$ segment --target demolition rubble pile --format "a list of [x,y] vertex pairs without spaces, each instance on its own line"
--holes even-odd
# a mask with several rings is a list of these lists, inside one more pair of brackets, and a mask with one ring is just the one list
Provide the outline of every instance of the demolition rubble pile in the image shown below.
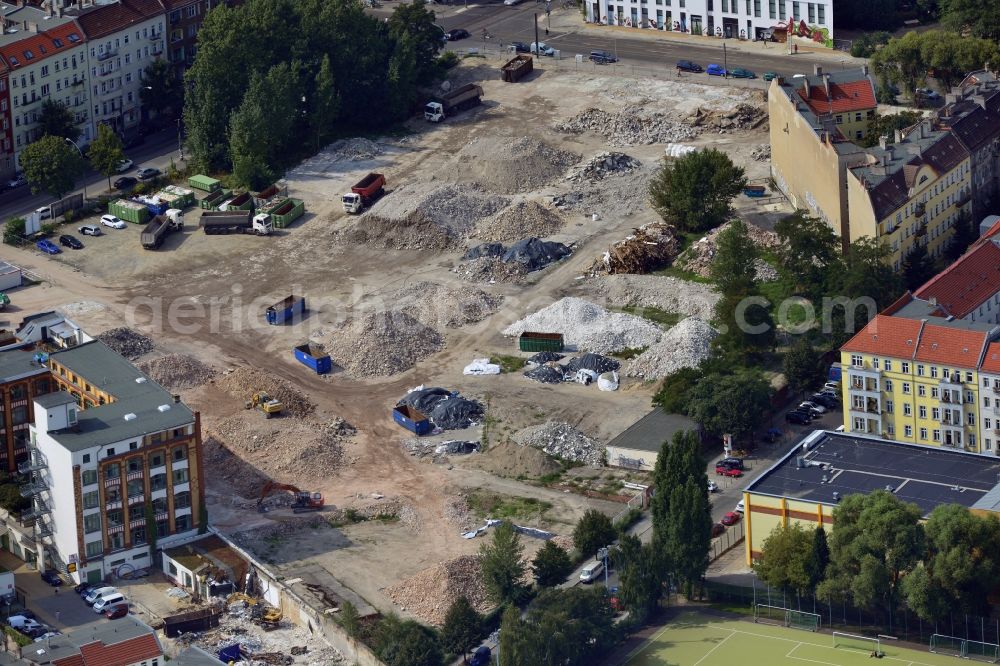
[[636,229],[627,237],[611,245],[603,255],[597,258],[589,270],[591,275],[606,274],[641,274],[658,270],[670,264],[678,254],[679,242],[675,228],[663,222],[652,222]]
[[177,390],[195,387],[206,383],[215,377],[216,373],[214,369],[192,356],[184,354],[168,354],[137,363],[136,367],[160,385],[170,390]]
[[444,339],[435,329],[420,321],[408,312],[399,310],[386,310],[365,313],[326,337],[322,342],[332,360],[356,377],[380,377],[393,375],[411,368],[419,361],[439,351],[444,345]]
[[442,562],[423,570],[404,580],[385,588],[383,592],[397,605],[424,621],[436,626],[442,626],[448,609],[455,600],[464,596],[478,612],[484,613],[492,609],[483,581],[481,561],[477,556],[467,555]]
[[627,363],[624,369],[625,375],[649,380],[661,379],[683,368],[696,367],[710,356],[710,346],[712,341],[719,333],[709,325],[696,317],[690,317],[680,322],[665,333],[661,340]]
[[770,144],[761,144],[752,149],[750,155],[753,160],[761,162],[765,162],[771,160],[771,149]]
[[501,194],[515,194],[535,190],[559,178],[566,168],[576,163],[581,157],[577,154],[559,150],[536,138],[524,136],[515,138],[498,134],[485,134],[474,136],[438,174],[444,179],[462,183],[473,183]]
[[298,417],[303,417],[312,413],[315,409],[315,405],[311,402],[298,390],[283,380],[279,379],[268,373],[249,367],[240,367],[226,372],[220,377],[215,380],[217,385],[238,399],[243,400],[250,400],[253,394],[259,392],[265,392],[272,398],[280,401],[283,405],[285,413]]
[[560,213],[534,200],[523,200],[512,204],[495,215],[479,222],[471,236],[483,242],[511,242],[531,236],[545,237],[558,232],[563,226],[564,220]]
[[480,422],[485,413],[483,405],[477,401],[460,396],[440,387],[422,388],[412,390],[400,399],[396,406],[406,405],[411,407],[427,417],[435,427],[445,430],[455,430],[467,428]]
[[754,129],[766,120],[767,116],[765,109],[749,104],[738,104],[734,109],[724,110],[699,108],[686,118],[686,122],[693,127],[721,132],[734,131],[744,131]]
[[698,130],[688,124],[680,123],[658,113],[645,113],[635,107],[614,113],[596,108],[590,108],[565,121],[554,125],[557,131],[574,134],[589,132],[603,137],[609,145],[616,146],[663,144],[688,140],[697,136]]
[[618,152],[603,152],[581,165],[571,169],[566,179],[575,182],[596,182],[612,176],[630,172],[638,169],[641,165],[640,161],[624,153]]
[[456,328],[464,325],[481,321],[497,311],[503,300],[503,296],[489,294],[481,290],[447,285],[425,281],[417,281],[409,284],[395,291],[385,298],[385,303],[392,303],[395,308],[434,328]]
[[594,296],[600,297],[598,302],[605,302],[619,306],[630,306],[636,308],[635,314],[641,315],[644,308],[655,308],[663,312],[698,317],[706,321],[714,318],[714,308],[721,296],[710,285],[680,279],[672,276],[619,274],[589,280],[586,286]]
[[598,441],[587,436],[567,423],[549,421],[542,424],[527,427],[516,432],[512,438],[517,444],[541,449],[546,453],[564,460],[580,462],[593,467],[603,467],[605,452],[604,446]]
[[566,297],[539,311],[512,324],[503,331],[503,335],[516,337],[527,331],[562,333],[566,344],[579,349],[602,353],[611,353],[628,349],[646,348],[659,340],[663,332],[659,327],[645,319],[631,315],[609,311],[589,301],[575,297]]
[[476,246],[472,248],[463,256],[463,260],[474,260],[482,258],[496,258],[507,264],[519,264],[523,266],[525,272],[532,272],[538,270],[571,254],[570,248],[562,243],[550,241],[544,241],[534,237],[530,237],[519,241],[508,247],[500,243],[489,243]]
[[97,338],[118,354],[133,361],[153,350],[155,345],[152,339],[129,327],[117,327],[99,334]]
[[[710,277],[711,266],[717,250],[717,236],[728,227],[728,222],[710,231],[707,235],[695,242],[677,257],[674,265],[678,267],[704,277]],[[759,249],[775,249],[781,246],[777,233],[764,230],[750,223],[746,223],[749,238]]]

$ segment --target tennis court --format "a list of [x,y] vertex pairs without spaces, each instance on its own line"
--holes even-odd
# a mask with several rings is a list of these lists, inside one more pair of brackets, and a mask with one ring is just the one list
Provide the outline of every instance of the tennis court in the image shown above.
[[871,652],[874,642],[843,640],[844,645],[834,648],[834,638],[830,635],[741,620],[728,620],[693,612],[685,612],[663,627],[646,643],[635,650],[622,663],[629,666],[871,666],[876,663],[892,666],[958,666],[975,662],[946,655],[900,648],[890,640],[881,640],[878,648],[885,656],[881,659],[872,659]]

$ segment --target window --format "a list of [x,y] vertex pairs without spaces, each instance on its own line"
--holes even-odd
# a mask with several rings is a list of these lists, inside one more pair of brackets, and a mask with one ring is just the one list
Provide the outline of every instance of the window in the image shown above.
[[149,467],[153,468],[156,467],[163,466],[165,463],[164,452],[157,452],[149,455]]
[[106,450],[106,457],[111,457],[115,455],[115,447],[111,447]]
[[166,520],[156,521],[156,529],[157,537],[161,538],[169,535],[169,522]]
[[912,437],[913,433],[912,426],[908,425],[905,425],[904,429],[904,433],[907,438]]
[[911,416],[912,414],[912,407],[910,403],[904,403],[903,405],[904,415],[907,416]]
[[991,424],[991,419],[989,418],[984,418],[984,429],[989,429],[992,427]]
[[188,470],[185,468],[173,470],[172,474],[173,484],[175,485],[185,483],[188,481]]
[[919,363],[916,367],[917,372],[917,376],[921,376],[921,377],[925,375],[925,366]]
[[198,4],[193,4],[185,7],[185,14],[187,18],[192,18],[196,16],[198,12]]
[[761,17],[761,0],[754,0],[754,16],[757,17]]
[[150,487],[151,491],[165,490],[166,486],[166,474],[162,473],[161,474],[157,474],[151,477],[150,482]]
[[48,76],[49,74],[49,66],[47,65],[43,65],[40,70],[40,76],[43,78]]
[[188,490],[178,493],[174,496],[174,509],[180,509],[191,507],[191,494]]
[[183,532],[191,529],[191,515],[184,515],[182,516],[178,516],[175,520],[175,532]]
[[939,389],[936,387],[932,387],[931,390],[931,397],[934,398],[938,398],[939,396]]
[[187,459],[187,448],[183,446],[174,448],[172,452],[172,457],[174,461],[181,461]]
[[98,475],[97,470],[91,469],[83,470],[81,474],[81,482],[83,486],[96,484],[98,480]]
[[922,385],[918,385],[918,396],[923,397],[927,396],[926,395],[926,388],[925,386],[921,384]]
[[927,410],[925,406],[919,406],[918,410],[919,416],[922,420],[927,418]]
[[968,426],[974,426],[975,424],[975,414],[974,412],[970,412],[968,413],[967,414],[967,419],[966,421]]
[[932,431],[932,440],[936,442],[940,442],[941,438],[941,434],[940,430],[936,429]]
[[885,411],[890,414],[894,412],[894,405],[893,401],[889,400],[888,399],[885,403]]
[[103,550],[103,544],[99,541],[85,543],[85,552],[87,557],[96,557],[101,555]]
[[903,382],[902,387],[902,392],[907,395],[911,394],[911,387],[909,382]]
[[970,371],[966,371],[965,376],[965,382],[968,383],[972,383],[973,381],[973,373]]
[[843,124],[843,116],[838,114],[835,118],[836,124]]
[[85,533],[91,533],[99,531],[101,527],[100,513],[89,514],[84,516],[84,529]]
[[[110,550],[120,550],[124,548],[124,538],[123,533],[120,532],[109,535],[109,544]],[[110,566],[116,566],[113,561]],[[119,563],[124,563],[122,559]]]
[[821,3],[817,5],[818,19],[818,23],[822,25],[825,24],[825,5]]
[[863,367],[863,357],[860,355],[852,354],[851,359],[851,363],[853,367]]
[[23,405],[15,407],[11,410],[13,426],[28,422],[28,407]]
[[887,392],[892,392],[893,388],[892,380],[887,379],[882,383],[884,383],[884,387]]
[[[138,449],[138,442],[131,442],[129,445],[129,450],[133,451]],[[139,464],[141,470],[141,460]]]
[[115,479],[120,478],[120,466],[117,464],[113,464],[105,467],[105,479]]
[[919,438],[922,440],[926,440],[928,436],[928,430],[925,428],[920,428],[919,431]]
[[938,376],[938,368],[935,366],[931,366],[930,369],[930,377],[933,378],[937,378]]
[[137,479],[127,482],[127,493],[130,498],[139,496],[143,494],[144,488],[143,479]]
[[167,501],[165,497],[154,499],[151,504],[154,514],[162,513],[168,511]]
[[133,457],[134,458],[129,458],[126,464],[128,472],[141,472],[143,468],[143,463],[141,458]]
[[965,393],[965,402],[968,403],[973,403],[974,401],[974,396],[972,392],[967,390]]
[[92,509],[97,507],[99,503],[99,493],[96,491],[91,491],[83,494],[82,498],[83,508],[86,509]]
[[904,374],[909,374],[910,370],[910,364],[907,362],[902,362],[901,365],[901,372]]
[[940,409],[936,407],[934,407],[931,412],[932,414],[932,418],[937,421],[940,417]]
[[131,532],[131,540],[133,546],[142,544],[146,543],[146,535],[144,526],[138,526],[140,527],[133,528]]

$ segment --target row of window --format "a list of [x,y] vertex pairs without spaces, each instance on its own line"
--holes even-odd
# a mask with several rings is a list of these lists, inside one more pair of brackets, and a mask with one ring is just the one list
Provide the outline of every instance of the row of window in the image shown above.
[[[140,526],[129,530],[131,547],[141,546],[148,543],[146,526]],[[103,541],[85,542],[85,553],[88,558],[100,557],[104,553]],[[111,551],[125,549],[124,532],[117,532],[108,535],[109,547]],[[184,515],[175,517],[175,533],[181,533],[190,530],[192,526],[192,520],[190,515]],[[164,538],[170,534],[168,520],[156,521],[156,538]]]
[[[92,58],[97,56],[115,52],[119,47],[129,45],[130,41],[130,36],[126,33],[123,37],[114,39],[112,47],[112,40],[108,40],[103,44],[91,45],[90,54]],[[153,28],[145,27],[135,32],[135,40],[139,42],[141,33],[142,38],[151,39],[155,39],[163,34],[163,24],[161,23]]]
[[961,181],[970,171],[969,165],[966,161],[957,169],[953,170],[937,182],[933,187],[926,191],[919,197],[911,199],[896,215],[896,220],[897,226],[901,224],[904,216],[919,215],[923,214],[925,206],[930,199],[939,194],[947,187]]
[[[826,5],[822,3],[807,3],[793,2],[793,14],[796,20],[803,18],[800,11],[801,5],[806,4],[808,22],[821,25],[826,25]],[[779,18],[783,21],[786,17],[786,5],[784,0],[769,0],[769,19]],[[721,13],[740,14],[738,0],[721,0]],[[754,17],[761,18],[761,0],[753,0],[752,13]],[[744,0],[745,16],[751,16],[751,0]],[[654,5],[672,7],[672,0],[656,0]],[[706,0],[705,10],[710,12],[714,11],[714,0]],[[687,8],[686,0],[678,0],[678,7]],[[609,6],[608,11],[609,16],[616,14],[614,8]],[[642,4],[646,4],[648,0],[638,0]],[[171,23],[176,22],[172,18]],[[622,13],[622,9],[617,13]]]
[[[961,382],[963,370],[934,366],[927,366],[917,363],[915,367],[917,377],[929,376],[931,378],[939,378],[939,370],[941,379]],[[876,370],[880,369],[892,373],[894,365],[892,359],[881,359],[875,356],[872,360],[872,367]],[[851,354],[851,363],[852,367],[864,367],[864,356],[859,354]],[[900,372],[907,375],[910,371],[911,363],[906,361],[900,361]],[[964,371],[965,383],[973,383],[973,371]]]
[[[84,515],[83,520],[84,532],[88,534],[100,531],[102,523],[100,512]],[[124,513],[121,509],[107,510],[106,519],[109,528],[118,527],[124,525]],[[191,507],[191,491],[183,491],[174,495],[174,511]],[[154,515],[158,515],[168,511],[168,506],[166,498],[156,498],[151,503]],[[139,514],[144,514],[143,508],[139,504],[137,508]],[[136,510],[131,510],[132,519],[136,518]]]
[[[919,440],[940,443],[950,446],[962,446],[962,431],[945,431],[921,427],[917,431]],[[863,418],[854,418],[854,431],[859,432],[869,432],[867,424]],[[904,425],[904,436],[909,439],[913,439],[914,429],[912,425]],[[967,443],[970,448],[975,448],[976,438],[974,434],[967,434]],[[887,434],[891,437],[895,437],[895,428],[890,423],[887,427]],[[984,440],[987,451],[991,448],[990,440]]]

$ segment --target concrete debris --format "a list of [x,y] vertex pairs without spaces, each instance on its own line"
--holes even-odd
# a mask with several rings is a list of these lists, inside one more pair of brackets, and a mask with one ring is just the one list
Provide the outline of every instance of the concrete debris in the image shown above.
[[478,289],[447,285],[425,281],[419,281],[408,284],[385,297],[384,302],[393,304],[395,309],[408,314],[422,323],[435,328],[456,328],[468,324],[480,322],[498,310],[503,301],[503,296],[490,294]]
[[748,104],[738,104],[736,108],[727,110],[698,108],[684,120],[693,127],[717,131],[723,133],[733,131],[743,131],[755,129],[767,119],[766,109]]
[[[692,272],[706,278],[710,276],[711,266],[716,251],[718,234],[728,227],[728,222],[714,229],[701,239],[693,243],[679,255],[674,265],[684,270]],[[780,247],[781,243],[776,233],[772,231],[766,231],[746,221],[749,238],[761,249],[774,249]]]
[[387,310],[366,313],[349,322],[321,342],[334,361],[353,375],[359,377],[380,377],[393,375],[412,368],[415,364],[443,348],[444,340],[437,331],[405,311],[395,310]]
[[566,121],[554,125],[557,131],[575,134],[590,132],[603,137],[609,145],[618,146],[660,144],[683,141],[694,138],[698,134],[698,130],[688,124],[680,123],[658,113],[643,114],[638,108],[631,108],[615,113],[591,107]]
[[565,343],[578,349],[602,353],[611,353],[624,350],[648,347],[660,339],[663,332],[659,327],[645,319],[631,315],[611,312],[589,301],[574,297],[566,297],[539,311],[514,323],[503,331],[503,335],[515,337],[526,331],[554,333],[564,333]]
[[253,393],[263,391],[283,404],[285,413],[298,417],[303,417],[312,413],[315,409],[315,405],[311,402],[298,390],[285,381],[275,377],[271,374],[249,367],[241,367],[226,372],[216,380],[216,384],[239,400],[243,401],[250,400]]
[[170,354],[146,360],[136,364],[137,368],[159,384],[170,390],[186,389],[198,386],[208,382],[215,377],[216,371],[193,356],[182,354]]
[[661,340],[627,363],[624,370],[624,375],[649,380],[661,379],[683,368],[695,367],[710,356],[711,341],[718,335],[717,331],[700,319],[690,317],[680,322],[669,330]]
[[434,463],[444,463],[448,461],[447,455],[465,455],[480,452],[480,441],[452,440],[436,441],[417,438],[403,440],[403,447],[410,455],[420,459],[430,457]]
[[485,257],[497,258],[506,263],[515,263],[523,265],[526,272],[532,272],[543,268],[551,263],[558,261],[571,254],[570,248],[562,243],[550,241],[543,241],[534,237],[519,240],[508,248],[500,243],[490,243],[476,246],[467,251],[462,259],[473,260]]
[[632,306],[639,310],[634,314],[642,315],[641,308],[655,308],[660,311],[711,320],[714,316],[714,308],[721,296],[711,286],[703,283],[688,281],[669,276],[649,275],[633,275],[623,274],[606,276],[588,281],[585,286],[591,288],[593,294],[602,298],[607,302],[620,306]]
[[640,161],[626,154],[619,152],[603,152],[581,165],[573,168],[565,178],[575,182],[596,182],[614,175],[618,175],[638,169],[641,165]]
[[461,262],[454,270],[457,275],[466,281],[485,284],[506,283],[519,283],[528,273],[527,268],[522,264],[514,262],[505,262],[499,257],[484,256],[473,260]]
[[591,438],[564,422],[549,421],[543,424],[527,427],[516,432],[511,438],[520,446],[530,446],[562,459],[586,464],[593,467],[602,467],[604,463],[605,447],[601,442]]
[[369,160],[383,153],[382,147],[375,142],[363,137],[353,137],[355,138],[342,139],[335,142],[324,149],[324,153],[328,154],[331,158],[355,161]]
[[544,237],[557,233],[564,226],[564,219],[558,212],[534,200],[517,201],[490,218],[483,220],[477,224],[474,233],[469,235],[484,242],[511,242],[531,236]]
[[670,264],[677,255],[679,248],[679,240],[674,227],[662,222],[653,222],[633,230],[632,234],[610,246],[608,250],[598,257],[589,270],[591,275],[606,274],[641,274],[656,271]]
[[559,150],[540,140],[525,136],[514,138],[509,136],[484,134],[475,136],[457,153],[450,163],[442,168],[440,175],[443,179],[464,183],[477,183],[495,192],[503,194],[513,194],[535,190],[559,178],[566,168],[576,163],[581,157],[577,154]]
[[482,581],[482,566],[478,556],[467,555],[442,562],[423,570],[412,576],[382,590],[384,594],[396,604],[429,624],[441,626],[448,608],[458,597],[465,596],[478,612],[485,613],[493,607],[488,600],[485,587]]
[[771,159],[771,149],[770,144],[761,144],[752,149],[750,155],[755,161],[766,162]]
[[117,327],[100,334],[96,337],[114,351],[126,358],[133,361],[153,350],[155,346],[152,339],[129,327]]
[[779,278],[779,274],[776,268],[762,259],[759,258],[754,261],[755,277],[758,282],[769,282],[777,280]]

